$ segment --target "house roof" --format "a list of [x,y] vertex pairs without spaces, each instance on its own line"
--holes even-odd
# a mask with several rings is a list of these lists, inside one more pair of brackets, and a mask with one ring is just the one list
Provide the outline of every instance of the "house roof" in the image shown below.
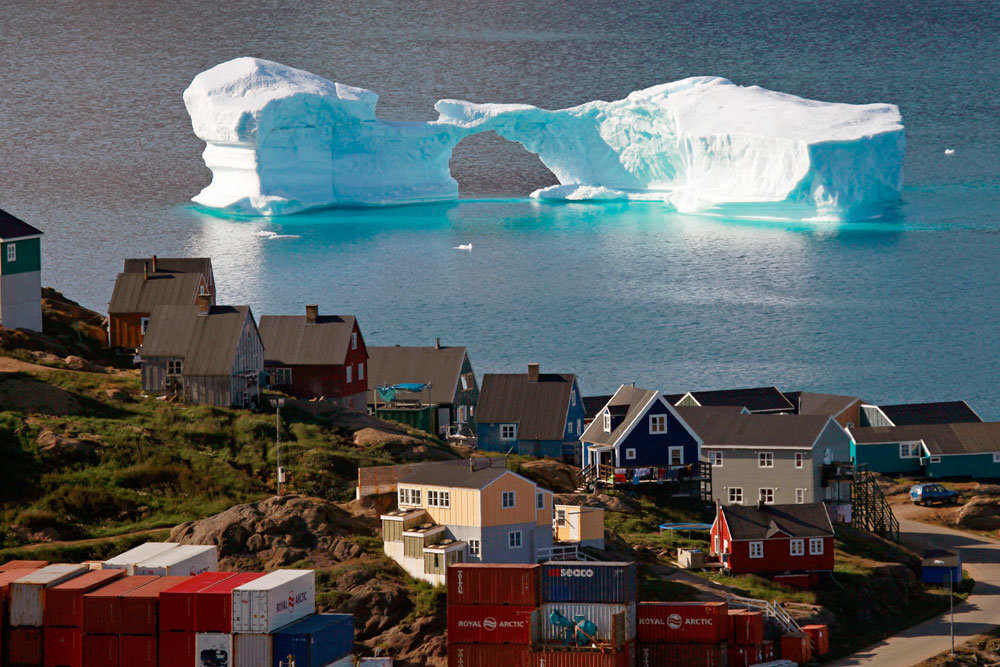
[[582,398],[585,415],[586,419],[594,419],[603,408],[611,399],[613,395],[600,395],[598,396],[587,396]]
[[676,405],[687,393],[682,393],[680,394],[664,394],[664,399],[671,405]]
[[797,408],[797,414],[813,414],[826,415],[835,417],[860,400],[858,397],[842,395],[795,391],[797,392],[784,392],[785,397]]
[[[156,257],[156,273],[202,273],[208,281],[212,275],[212,258],[174,258]],[[147,269],[153,273],[153,258],[125,258],[123,273],[137,273],[142,274]]]
[[777,388],[773,387],[764,387],[708,391],[689,392],[696,401],[702,406],[746,406],[750,412],[764,412],[793,411],[795,407]]
[[307,323],[305,314],[299,316],[262,316],[258,326],[265,349],[265,360],[267,364],[312,365],[320,366],[331,365],[344,365],[355,324],[355,316],[319,315],[315,323]]
[[483,376],[479,401],[475,416],[477,423],[518,423],[518,438],[522,440],[562,440],[565,433],[570,394],[575,381],[575,374],[540,374],[537,381],[529,383],[528,374],[487,374]]
[[956,401],[887,405],[878,406],[887,417],[897,426],[903,426],[921,424],[939,424],[965,422],[981,422],[982,420],[976,412],[963,400]]
[[[382,386],[411,383],[430,384],[429,395],[429,402],[435,405],[450,404],[454,401],[467,351],[465,347],[420,347],[400,346],[384,347],[368,347],[369,359],[369,402],[374,402],[374,392],[377,387]],[[409,396],[409,392],[401,392],[402,397]]]
[[212,306],[206,315],[200,315],[197,306],[157,306],[151,314],[150,321],[140,352],[142,358],[183,356],[183,374],[189,376],[229,376],[232,372],[238,345],[246,318],[253,318],[250,307],[245,306]]
[[7,241],[14,240],[20,238],[35,236],[44,234],[40,230],[24,222],[10,213],[0,209],[0,240]]
[[613,415],[624,417],[611,432],[605,432],[603,419],[595,418],[580,437],[581,441],[589,443],[605,445],[616,445],[619,441],[629,430],[633,422],[641,417],[647,406],[660,397],[660,392],[623,385],[618,390],[610,399],[607,406]]
[[721,507],[732,540],[761,540],[769,538],[779,531],[797,538],[832,536],[834,531],[824,503],[809,503],[805,504],[792,504],[753,506],[730,505]]
[[151,313],[156,306],[193,305],[201,283],[201,274],[170,274],[164,273],[150,274],[148,278],[141,273],[118,273],[109,308],[109,313]]
[[859,427],[850,429],[856,443],[860,445],[923,441],[928,451],[932,455],[970,454],[979,453],[1000,452],[1000,422],[962,422],[964,423],[915,425],[887,427]]
[[718,406],[700,407],[679,406],[675,408],[682,418],[702,440],[704,447],[786,447],[811,449],[813,444],[829,423],[831,417],[827,415],[764,414],[741,414],[738,408]]
[[486,486],[507,473],[515,474],[503,466],[477,467],[472,462],[478,459],[461,459],[422,466],[400,477],[397,483],[480,489]]

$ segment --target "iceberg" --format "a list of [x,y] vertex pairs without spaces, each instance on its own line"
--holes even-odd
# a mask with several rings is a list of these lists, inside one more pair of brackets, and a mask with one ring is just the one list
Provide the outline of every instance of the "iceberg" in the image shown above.
[[622,199],[663,202],[669,209],[692,213],[719,213],[736,216],[851,219],[866,216],[899,200],[905,142],[903,122],[897,107],[890,104],[849,104],[814,101],[754,86],[741,86],[721,77],[694,77],[633,92],[622,100],[589,102],[569,109],[548,110],[525,104],[483,104],[447,99],[437,102],[438,120],[426,122],[392,122],[377,119],[375,92],[334,83],[316,75],[265,60],[239,57],[197,75],[183,96],[197,136],[207,143],[203,159],[213,173],[212,183],[193,199],[202,205],[238,213],[268,215],[291,213],[315,207],[412,203],[456,199],[459,190],[447,167],[454,146],[468,135],[490,130],[536,154],[560,184],[531,193],[534,198],[572,201]]

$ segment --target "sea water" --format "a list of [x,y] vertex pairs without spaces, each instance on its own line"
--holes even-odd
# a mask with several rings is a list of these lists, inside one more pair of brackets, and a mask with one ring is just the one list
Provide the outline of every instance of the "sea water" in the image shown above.
[[[319,303],[322,312],[357,313],[367,344],[465,344],[477,373],[521,370],[532,360],[551,371],[579,373],[584,393],[612,392],[623,381],[666,391],[774,384],[782,388],[859,394],[870,401],[967,399],[985,418],[1000,419],[998,332],[1000,328],[1000,105],[994,92],[1000,69],[1000,5],[982,2],[707,2],[682,4],[640,1],[406,3],[244,2],[219,5],[181,0],[169,3],[6,2],[0,12],[0,206],[43,229],[43,282],[103,312],[124,256],[211,255],[223,303],[250,303],[256,315],[303,312],[305,303]],[[187,204],[209,179],[180,96],[195,73],[240,54],[269,58],[380,93],[379,115],[391,119],[434,118],[433,102],[445,97],[563,107],[594,99],[617,99],[639,88],[692,75],[713,74],[810,98],[899,104],[907,129],[906,185],[900,205],[867,223],[785,222],[677,215],[650,203],[557,204],[530,201],[525,194],[555,181],[533,155],[496,137],[474,136],[460,143],[451,164],[463,199],[455,203],[389,208],[333,210],[275,219],[226,218]],[[273,231],[287,238],[265,239],[258,231]]]

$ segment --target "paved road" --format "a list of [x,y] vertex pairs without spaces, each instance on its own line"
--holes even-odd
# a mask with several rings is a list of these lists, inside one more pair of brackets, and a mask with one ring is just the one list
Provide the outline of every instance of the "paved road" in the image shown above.
[[[921,549],[925,545],[947,548],[960,548],[964,567],[976,582],[972,592],[965,602],[955,608],[955,642],[956,648],[975,635],[987,632],[1000,623],[1000,542],[971,534],[908,519],[918,509],[910,505],[901,505],[893,508],[900,520],[901,539]],[[949,615],[945,613],[880,642],[833,664],[838,666],[875,665],[882,667],[909,667],[950,650]]]

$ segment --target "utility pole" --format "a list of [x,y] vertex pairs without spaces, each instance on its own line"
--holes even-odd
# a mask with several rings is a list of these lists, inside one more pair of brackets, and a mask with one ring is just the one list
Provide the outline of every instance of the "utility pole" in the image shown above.
[[276,440],[277,486],[277,494],[280,498],[282,494],[282,487],[285,480],[285,474],[284,470],[281,466],[280,457],[280,430],[281,426],[280,415],[280,409],[284,406],[285,399],[281,397],[270,399],[270,403],[276,410]]
[[954,657],[955,653],[954,642],[954,616],[953,573],[953,569],[951,566],[947,566],[942,560],[935,560],[933,564],[937,565],[946,566],[948,570],[949,593],[950,609],[950,629],[951,649],[949,657]]

